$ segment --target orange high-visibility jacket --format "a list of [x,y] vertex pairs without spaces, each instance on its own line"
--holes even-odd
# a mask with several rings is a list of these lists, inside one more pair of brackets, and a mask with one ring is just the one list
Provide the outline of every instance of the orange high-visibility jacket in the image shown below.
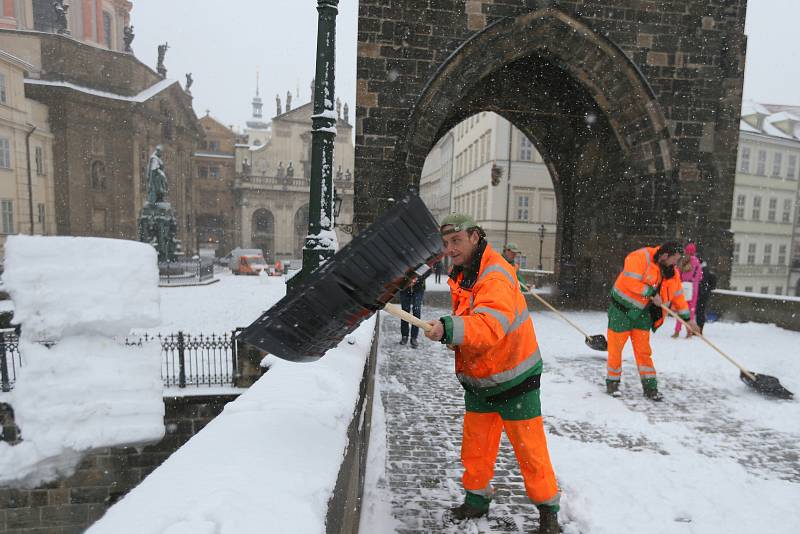
[[[663,303],[672,309],[687,321],[690,317],[689,308],[684,296],[680,276],[677,269],[672,277],[666,279],[662,279],[661,269],[654,259],[658,247],[645,247],[630,253],[625,259],[623,270],[617,278],[611,293],[617,301],[629,308],[645,309],[658,288]],[[663,318],[653,326],[658,327],[663,322]]]
[[452,343],[456,348],[456,373],[463,386],[481,396],[494,395],[514,387],[533,375],[541,373],[542,365],[538,344],[525,299],[520,290],[515,271],[502,256],[487,245],[483,254],[475,283],[470,290],[460,286],[464,273],[459,273],[455,280],[449,277],[453,308],[453,326]]

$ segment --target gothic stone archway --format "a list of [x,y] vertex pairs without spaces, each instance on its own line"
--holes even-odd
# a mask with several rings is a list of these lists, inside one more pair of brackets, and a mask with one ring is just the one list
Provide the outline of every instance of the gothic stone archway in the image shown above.
[[[564,1],[561,8],[526,9],[522,0],[519,7],[470,0],[448,9],[426,10],[427,2],[402,1],[405,8],[381,9],[371,0],[361,0],[356,156],[356,218],[366,225],[393,198],[418,181],[424,158],[437,139],[461,120],[479,111],[495,111],[510,120],[535,142],[553,175],[559,209],[558,264],[560,289],[570,295],[603,299],[626,250],[669,237],[691,237],[699,241],[720,272],[729,273],[730,239],[728,233],[738,127],[744,47],[743,12],[701,6],[701,2],[687,2],[685,17],[670,15],[652,2],[617,11],[606,8],[610,0],[578,14]],[[681,52],[676,53],[678,32],[682,33]]]

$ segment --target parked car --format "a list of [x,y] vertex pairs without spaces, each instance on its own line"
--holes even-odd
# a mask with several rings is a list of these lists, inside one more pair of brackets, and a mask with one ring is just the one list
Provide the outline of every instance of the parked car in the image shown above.
[[268,271],[268,266],[260,249],[246,249],[238,248],[231,251],[229,265],[234,275],[257,275],[264,271]]

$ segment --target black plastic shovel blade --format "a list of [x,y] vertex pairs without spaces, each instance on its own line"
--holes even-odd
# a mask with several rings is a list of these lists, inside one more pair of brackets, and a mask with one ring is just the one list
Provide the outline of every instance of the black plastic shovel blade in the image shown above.
[[604,335],[593,335],[585,338],[585,342],[587,346],[593,349],[598,351],[605,352],[608,350],[608,344],[606,339]]
[[795,394],[783,387],[777,378],[769,375],[755,373],[751,373],[755,376],[755,381],[743,372],[740,372],[740,379],[747,385],[763,395],[773,397],[784,399],[792,399]]

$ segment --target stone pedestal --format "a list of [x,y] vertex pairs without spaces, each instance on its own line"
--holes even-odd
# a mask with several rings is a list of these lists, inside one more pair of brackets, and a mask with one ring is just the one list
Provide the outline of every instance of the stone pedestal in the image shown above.
[[177,221],[174,211],[169,202],[159,202],[152,204],[148,202],[143,207],[139,219],[139,238],[141,242],[149,243],[155,247],[158,252],[158,262],[173,261],[181,251],[181,243],[177,237]]

